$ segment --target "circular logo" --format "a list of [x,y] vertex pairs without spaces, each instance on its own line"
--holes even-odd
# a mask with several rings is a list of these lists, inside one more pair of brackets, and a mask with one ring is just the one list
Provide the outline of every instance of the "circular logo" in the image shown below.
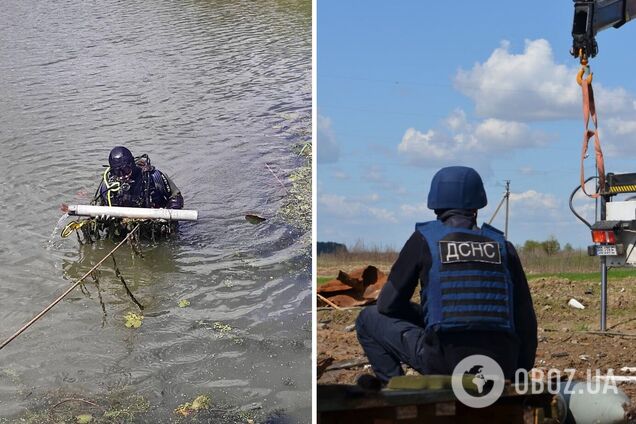
[[491,405],[498,400],[503,392],[505,381],[502,369],[497,362],[487,356],[481,355],[471,355],[460,361],[454,369],[452,374],[451,383],[453,391],[458,400],[467,406],[474,408],[483,408]]

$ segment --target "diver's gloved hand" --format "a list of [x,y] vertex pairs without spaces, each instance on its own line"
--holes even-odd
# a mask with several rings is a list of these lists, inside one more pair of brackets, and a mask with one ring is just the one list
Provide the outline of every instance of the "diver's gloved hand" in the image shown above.
[[167,209],[182,209],[183,207],[183,198],[181,194],[180,193],[175,196],[171,198],[168,200],[168,204],[166,206]]

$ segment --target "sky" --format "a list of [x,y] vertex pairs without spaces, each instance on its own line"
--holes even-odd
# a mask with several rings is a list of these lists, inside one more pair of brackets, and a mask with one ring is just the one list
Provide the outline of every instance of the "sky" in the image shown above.
[[[479,223],[490,220],[505,191],[505,180],[510,180],[509,240],[520,246],[528,239],[542,241],[554,236],[564,246],[584,247],[591,244],[590,231],[569,211],[568,198],[579,182],[583,130],[581,91],[575,80],[580,63],[570,55],[573,8],[572,0],[504,1],[354,1],[318,0],[317,5],[317,241],[332,241],[356,246],[400,249],[413,231],[415,223],[435,218],[425,205],[432,175],[443,166],[461,165],[473,167],[483,176],[489,204],[479,212]],[[606,172],[636,172],[636,59],[632,44],[636,37],[636,20],[618,29],[610,28],[596,35],[600,53],[590,61]],[[574,206],[588,220],[594,221],[595,201],[577,193]],[[594,150],[585,163],[586,176],[594,175]],[[503,230],[505,217],[502,208],[491,224]]]

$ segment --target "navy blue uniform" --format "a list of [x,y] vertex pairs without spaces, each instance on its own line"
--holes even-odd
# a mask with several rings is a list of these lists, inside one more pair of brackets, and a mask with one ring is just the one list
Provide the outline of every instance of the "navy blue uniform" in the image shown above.
[[[381,292],[376,306],[369,307],[362,311],[356,322],[358,338],[378,378],[386,382],[392,377],[404,374],[400,363],[406,363],[423,374],[451,374],[456,364],[465,357],[476,354],[486,355],[498,362],[507,378],[512,378],[519,367],[530,371],[534,364],[537,342],[537,323],[526,278],[517,254],[512,244],[505,242],[501,266],[510,281],[509,305],[495,296],[486,296],[491,303],[502,302],[501,311],[489,306],[484,307],[483,316],[494,315],[509,316],[509,325],[502,317],[500,328],[484,326],[457,328],[442,322],[431,325],[430,315],[442,316],[440,310],[433,314],[429,310],[428,287],[433,255],[439,259],[439,251],[432,254],[428,243],[421,231],[415,231],[406,243],[391,271],[387,283]],[[439,217],[445,226],[468,230],[474,227],[473,213],[465,210],[450,210]],[[410,302],[419,281],[423,287],[420,305]],[[451,300],[444,301],[461,312],[470,307]],[[452,315],[454,310],[449,308],[446,314]]]

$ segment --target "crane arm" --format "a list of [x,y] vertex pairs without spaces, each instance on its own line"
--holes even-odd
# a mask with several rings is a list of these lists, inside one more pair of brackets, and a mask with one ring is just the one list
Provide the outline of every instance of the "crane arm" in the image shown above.
[[578,57],[581,51],[588,57],[594,57],[598,52],[598,47],[595,37],[597,33],[610,27],[618,28],[633,18],[636,13],[636,0],[574,0],[574,17],[572,30],[573,44],[571,52],[573,56]]

